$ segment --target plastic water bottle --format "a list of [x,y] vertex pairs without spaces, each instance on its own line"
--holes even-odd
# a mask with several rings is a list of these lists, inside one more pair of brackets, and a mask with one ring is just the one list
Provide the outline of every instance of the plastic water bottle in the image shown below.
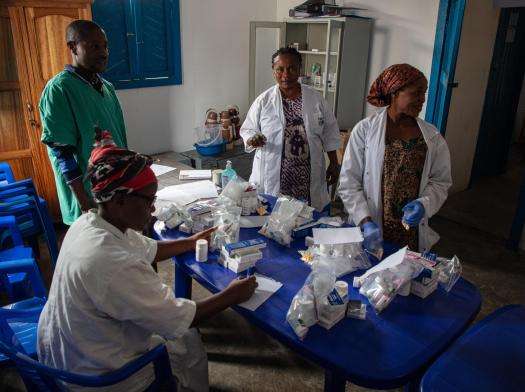
[[222,176],[221,183],[222,181],[222,188],[224,189],[228,183],[230,181],[237,176],[236,172],[235,171],[232,167],[232,163],[228,159],[225,170],[223,171]]

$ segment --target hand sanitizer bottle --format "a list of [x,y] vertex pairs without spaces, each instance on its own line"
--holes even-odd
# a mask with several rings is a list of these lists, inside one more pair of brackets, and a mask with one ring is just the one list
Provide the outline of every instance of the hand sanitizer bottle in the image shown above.
[[228,159],[226,166],[226,167],[222,174],[222,188],[224,189],[228,183],[230,181],[237,176],[236,172],[235,171],[232,167],[232,163]]

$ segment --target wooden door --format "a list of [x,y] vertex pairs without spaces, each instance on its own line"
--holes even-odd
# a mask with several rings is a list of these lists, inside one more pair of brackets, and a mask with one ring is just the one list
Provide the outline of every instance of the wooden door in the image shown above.
[[38,109],[38,103],[42,92],[48,80],[64,69],[65,65],[71,62],[70,56],[65,40],[65,33],[67,25],[77,19],[91,19],[90,0],[83,0],[61,1],[57,0],[39,1],[19,0],[21,1],[10,0],[9,12],[14,37],[16,57],[18,61],[18,70],[24,69],[25,77],[21,79],[22,105],[28,130],[31,157],[32,157],[33,178],[40,194],[47,200],[51,211],[55,218],[59,218],[59,207],[53,174],[45,146],[40,141],[42,129]]
[[10,16],[7,7],[0,7],[0,161],[8,162],[11,166],[17,180],[30,177],[35,178],[35,173],[32,155],[32,145],[29,133],[29,125],[25,117],[23,92],[22,90],[23,84],[21,80],[27,80],[27,70],[23,67],[18,67],[15,55],[15,44]]

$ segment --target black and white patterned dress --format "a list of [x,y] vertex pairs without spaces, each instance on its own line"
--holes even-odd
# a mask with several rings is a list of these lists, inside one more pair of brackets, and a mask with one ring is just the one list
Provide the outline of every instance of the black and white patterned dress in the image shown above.
[[305,201],[310,203],[310,154],[307,136],[302,115],[302,95],[294,99],[288,99],[283,97],[283,107],[286,123],[283,140],[283,146],[281,162],[280,187],[280,193]]

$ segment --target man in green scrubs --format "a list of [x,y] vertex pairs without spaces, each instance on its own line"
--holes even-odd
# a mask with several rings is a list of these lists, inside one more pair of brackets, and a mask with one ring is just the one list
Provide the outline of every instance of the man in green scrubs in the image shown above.
[[69,25],[66,32],[66,41],[72,57],[72,63],[48,82],[41,96],[39,107],[43,125],[42,140],[48,147],[49,157],[54,171],[57,191],[64,223],[70,226],[82,213],[95,206],[91,193],[90,182],[84,177],[94,141],[96,127],[110,132],[116,145],[123,148],[127,148],[125,125],[121,108],[113,86],[99,75],[107,66],[109,54],[106,35],[98,25],[91,21],[77,20]]

